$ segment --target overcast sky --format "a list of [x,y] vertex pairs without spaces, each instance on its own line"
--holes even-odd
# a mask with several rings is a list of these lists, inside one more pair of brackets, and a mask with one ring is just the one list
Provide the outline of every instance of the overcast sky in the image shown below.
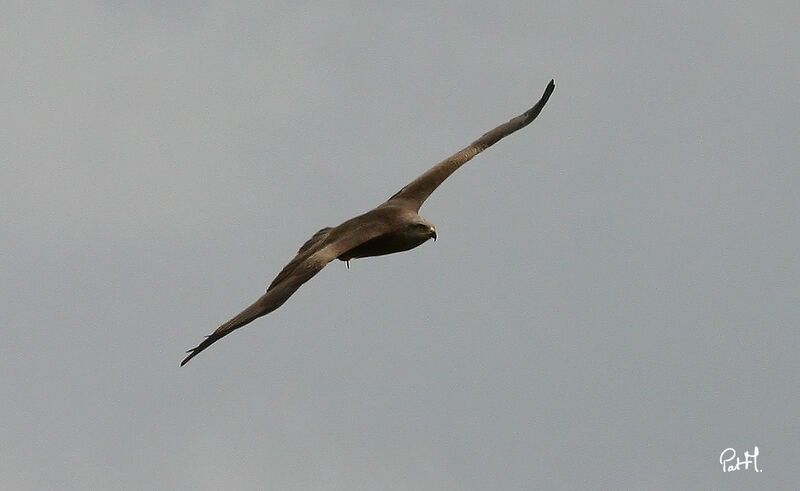
[[[639,489],[786,489],[796,486],[800,436],[800,333],[800,165],[800,5],[796,2],[679,3],[459,2],[408,5],[365,2],[4,2],[0,8],[0,104],[4,122],[0,138],[0,325],[0,488],[18,490],[155,489],[384,490]],[[535,103],[552,77],[557,89],[538,119],[461,168],[432,195],[420,212],[438,228],[439,240],[402,254],[329,265],[277,311],[218,343],[180,369],[183,352],[255,299],[310,235],[376,206],[433,164]],[[761,471],[722,472],[719,454],[729,446],[741,454],[758,445]]]

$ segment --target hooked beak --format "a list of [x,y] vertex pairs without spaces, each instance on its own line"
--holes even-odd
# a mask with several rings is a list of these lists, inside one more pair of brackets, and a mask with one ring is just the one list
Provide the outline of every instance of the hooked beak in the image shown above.
[[437,238],[437,235],[435,229],[432,227],[431,227],[429,235],[433,240],[435,242]]

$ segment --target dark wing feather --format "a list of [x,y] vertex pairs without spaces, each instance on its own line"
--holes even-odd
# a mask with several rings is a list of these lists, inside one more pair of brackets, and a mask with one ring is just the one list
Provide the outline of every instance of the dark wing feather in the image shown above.
[[314,234],[309,240],[304,243],[298,251],[298,255],[304,252],[316,244],[327,235],[328,231],[332,230],[332,227],[324,227]]
[[386,204],[399,202],[404,206],[418,210],[427,198],[439,185],[457,169],[476,155],[508,135],[530,124],[538,115],[548,100],[555,87],[553,79],[546,88],[542,97],[531,109],[486,133],[468,146],[436,165],[403,188],[389,199]]
[[195,356],[223,337],[278,308],[303,284],[324,268],[328,263],[349,250],[385,232],[386,227],[383,222],[371,219],[372,215],[366,214],[350,220],[337,227],[322,229],[303,245],[297,255],[277,276],[270,285],[266,293],[244,310],[218,328],[196,347],[187,351],[188,355],[181,363],[181,367]]
[[304,243],[298,251],[297,255],[281,270],[268,287],[266,291],[270,290],[289,276],[299,264],[303,263],[306,259],[325,245],[325,241],[330,231],[334,229],[330,227],[325,227],[314,234],[309,240]]

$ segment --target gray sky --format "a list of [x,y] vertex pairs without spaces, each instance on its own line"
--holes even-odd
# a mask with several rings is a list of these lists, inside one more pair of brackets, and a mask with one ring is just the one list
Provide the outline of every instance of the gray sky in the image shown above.
[[[647,489],[787,489],[795,484],[800,445],[798,364],[800,308],[800,193],[800,76],[797,2],[651,5],[550,2],[470,2],[409,6],[240,2],[119,2],[4,3],[0,17],[0,102],[5,123],[0,134],[1,290],[0,397],[0,487],[4,489],[106,489],[445,490],[630,488]],[[427,168],[536,102],[551,77],[558,87],[538,121],[476,158],[442,185],[420,212],[437,226],[440,241],[394,256],[331,264],[277,311],[223,340],[179,370],[183,352],[261,294],[268,283],[309,235],[377,205]],[[758,444],[760,472],[722,473],[718,460],[723,449],[750,450]]]

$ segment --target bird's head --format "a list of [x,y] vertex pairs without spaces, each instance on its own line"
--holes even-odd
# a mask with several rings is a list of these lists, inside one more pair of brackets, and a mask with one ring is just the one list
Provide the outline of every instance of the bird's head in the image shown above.
[[414,237],[418,237],[421,243],[429,239],[436,241],[437,237],[435,228],[431,223],[420,217],[418,219],[407,224],[407,234]]

